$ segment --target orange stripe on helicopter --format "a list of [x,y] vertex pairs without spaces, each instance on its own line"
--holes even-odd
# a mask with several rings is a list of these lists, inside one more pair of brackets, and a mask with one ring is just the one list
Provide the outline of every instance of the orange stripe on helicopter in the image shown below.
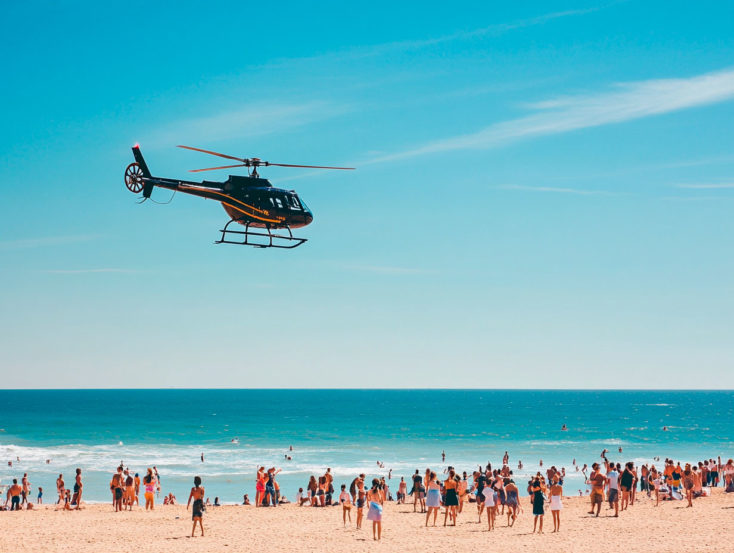
[[[252,210],[262,213],[267,213],[267,211],[257,208],[230,196],[210,189],[181,185],[182,188],[186,188],[198,190],[222,196],[230,200],[235,201]],[[249,213],[238,207],[224,201],[220,202],[250,217],[266,222],[278,223],[284,221],[285,217],[279,217],[276,219],[270,219],[256,215],[253,213]]]

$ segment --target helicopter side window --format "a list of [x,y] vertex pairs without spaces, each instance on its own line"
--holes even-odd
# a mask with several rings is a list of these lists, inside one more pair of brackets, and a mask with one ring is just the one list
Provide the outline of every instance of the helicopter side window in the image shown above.
[[302,208],[297,197],[294,195],[289,195],[288,198],[290,202],[291,209],[296,210],[302,210]]
[[275,197],[274,199],[276,206],[277,207],[281,209],[284,207],[283,204],[283,203],[280,197]]

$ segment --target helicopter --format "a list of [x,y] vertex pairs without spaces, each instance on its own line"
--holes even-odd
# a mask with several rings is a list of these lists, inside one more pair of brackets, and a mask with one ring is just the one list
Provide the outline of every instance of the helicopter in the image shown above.
[[[286,190],[273,187],[267,179],[259,177],[258,168],[271,166],[320,169],[355,170],[351,167],[340,167],[273,163],[256,158],[241,158],[199,148],[181,145],[177,147],[237,161],[237,164],[190,170],[190,172],[199,172],[244,167],[249,171],[247,176],[231,175],[223,182],[202,181],[196,182],[152,176],[137,143],[132,149],[135,161],[127,166],[124,176],[125,185],[133,193],[142,193],[142,202],[150,198],[155,186],[218,201],[231,219],[220,229],[221,237],[215,244],[234,244],[265,248],[293,249],[303,244],[308,239],[294,236],[291,229],[305,227],[313,221],[313,214],[293,190]],[[232,222],[244,226],[244,230],[229,229]],[[288,234],[272,232],[279,229],[285,229]]]

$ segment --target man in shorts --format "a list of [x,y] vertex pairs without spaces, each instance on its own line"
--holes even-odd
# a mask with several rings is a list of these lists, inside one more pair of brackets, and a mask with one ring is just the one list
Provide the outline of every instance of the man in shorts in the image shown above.
[[[590,473],[589,482],[591,485],[591,492],[590,496],[591,506],[591,510],[589,514],[595,514],[598,518],[604,498],[604,487],[607,482],[607,479],[604,474],[600,471],[598,462],[592,465],[592,472]],[[596,505],[596,513],[594,513],[594,508]]]
[[20,501],[21,497],[22,487],[18,484],[17,479],[13,479],[13,483],[8,489],[7,493],[6,506],[9,499],[11,503],[10,511],[20,510]]
[[619,473],[616,469],[616,466],[612,463],[607,463],[607,472],[606,476],[608,485],[608,500],[610,509],[614,508],[615,512],[615,517],[618,517],[619,509],[619,487],[618,483],[619,479]]

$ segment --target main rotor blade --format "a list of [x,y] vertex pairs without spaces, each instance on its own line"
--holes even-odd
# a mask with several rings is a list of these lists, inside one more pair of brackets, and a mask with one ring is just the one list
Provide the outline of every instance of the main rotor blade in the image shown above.
[[201,152],[225,158],[239,161],[244,162],[244,159],[219,153],[217,152],[181,145],[176,146],[180,148]]
[[264,162],[264,165],[269,166],[293,167],[296,168],[310,168],[327,169],[350,170],[355,170],[355,168],[347,167],[320,166],[306,165],[285,164],[266,162]]
[[233,165],[223,166],[207,168],[193,170],[189,170],[189,172],[198,172],[216,170],[232,168],[243,167],[249,166],[246,164],[237,164]]

